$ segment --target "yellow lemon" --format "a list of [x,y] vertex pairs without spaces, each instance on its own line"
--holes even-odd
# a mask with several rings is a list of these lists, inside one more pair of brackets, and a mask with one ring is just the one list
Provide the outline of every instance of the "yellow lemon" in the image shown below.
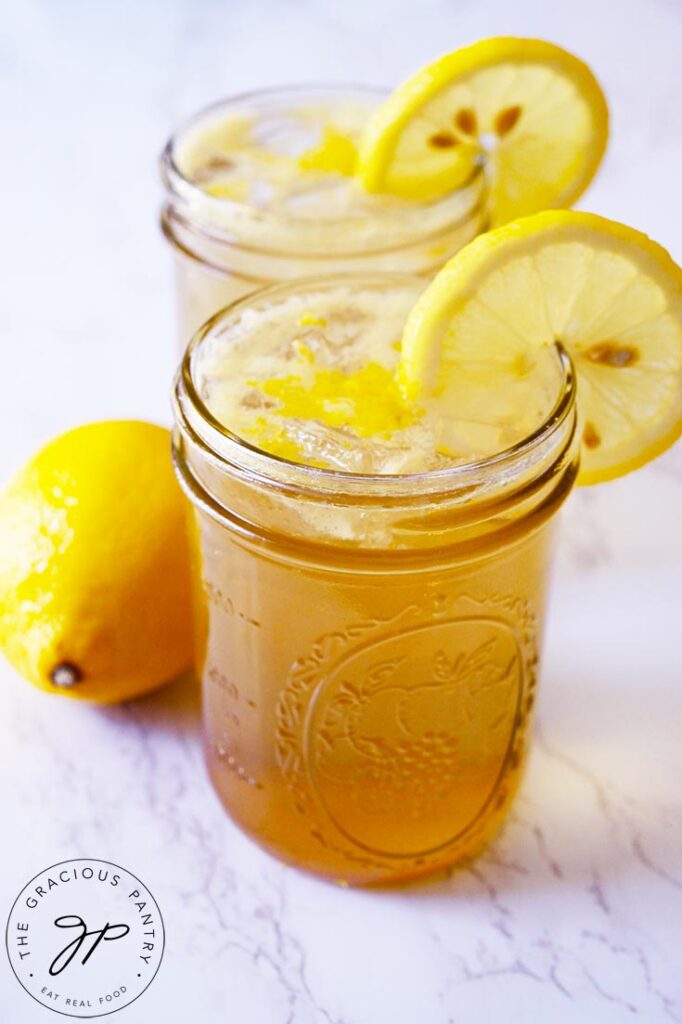
[[20,674],[44,690],[86,700],[112,702],[130,699],[160,686],[184,670],[191,662],[190,579],[183,499],[171,468],[169,431],[152,424],[134,421],[112,421],[82,426],[59,437],[42,449],[20,470],[0,499],[0,648]]
[[484,40],[439,58],[398,87],[371,117],[361,141],[357,174],[368,191],[392,193],[410,199],[430,201],[462,185],[478,161],[485,166],[489,183],[488,207],[492,226],[544,209],[570,205],[583,192],[600,164],[608,138],[608,113],[605,98],[590,69],[576,57],[554,44],[534,39],[501,37]]
[[663,248],[638,231],[594,215],[572,211],[551,211],[520,219],[477,238],[446,264],[422,295],[407,320],[398,375],[410,398],[444,390],[444,381],[467,372],[467,367],[485,368],[493,380],[509,367],[532,361],[537,351],[559,342],[570,354],[577,374],[583,445],[579,483],[598,483],[637,468],[671,446],[682,434],[682,271]]

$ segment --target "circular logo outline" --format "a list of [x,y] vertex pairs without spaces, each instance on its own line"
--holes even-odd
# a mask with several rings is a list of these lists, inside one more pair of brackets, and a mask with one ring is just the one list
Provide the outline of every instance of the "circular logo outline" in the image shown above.
[[[154,980],[161,966],[165,952],[166,932],[165,924],[159,904],[147,885],[131,871],[114,862],[102,858],[74,857],[51,865],[38,872],[24,884],[10,908],[5,929],[5,943],[8,960],[13,974],[24,992],[39,1005],[60,1015],[74,1019],[93,1019],[111,1015],[129,1007],[142,996]],[[10,927],[15,909],[24,895],[36,880],[52,871],[73,864],[88,864],[105,865],[109,868],[116,869],[133,879],[151,899],[158,914],[161,927],[161,946],[157,964],[153,973],[144,986],[132,999],[127,1002],[104,1011],[90,1014],[75,1014],[57,1008],[42,1000],[27,988],[16,969],[10,949]]]

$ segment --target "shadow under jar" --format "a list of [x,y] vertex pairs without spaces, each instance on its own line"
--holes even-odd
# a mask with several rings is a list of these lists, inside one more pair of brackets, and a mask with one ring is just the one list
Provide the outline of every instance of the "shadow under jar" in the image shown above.
[[[474,462],[405,475],[368,475],[322,469],[281,459],[242,440],[216,419],[204,400],[199,370],[204,346],[232,343],[235,322],[309,286],[304,283],[264,290],[222,311],[197,333],[186,354],[174,390],[174,459],[180,482],[193,507],[197,638],[196,669],[202,681],[205,752],[212,781],[231,818],[269,852],[299,867],[351,885],[397,881],[428,873],[476,853],[500,826],[517,787],[527,747],[557,511],[574,483],[578,456],[574,379],[569,358],[558,348],[553,351],[549,411],[533,431],[506,450]],[[401,287],[420,288],[418,279],[376,274],[356,282],[365,291]],[[317,280],[315,290],[338,287],[338,282]]]
[[196,329],[218,310],[245,294],[270,284],[322,274],[392,271],[431,276],[458,250],[485,228],[484,173],[478,166],[464,187],[438,201],[420,203],[366,193],[350,176],[300,165],[299,157],[316,146],[329,128],[357,141],[366,120],[386,95],[381,89],[336,85],[272,88],[230,98],[199,113],[172,136],[161,155],[161,174],[166,196],[161,218],[163,231],[173,250],[176,273],[180,344],[182,350]]

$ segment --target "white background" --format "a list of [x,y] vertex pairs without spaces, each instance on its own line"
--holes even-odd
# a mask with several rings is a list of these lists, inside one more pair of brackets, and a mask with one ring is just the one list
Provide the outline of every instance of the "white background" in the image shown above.
[[[78,855],[111,859],[139,875],[155,894],[167,924],[166,959],[149,991],[114,1020],[253,1024],[440,1024],[503,1020],[608,1024],[682,1021],[682,709],[680,633],[682,454],[678,449],[633,478],[573,496],[566,514],[547,649],[536,748],[511,823],[495,846],[471,869],[394,892],[343,892],[278,865],[244,839],[223,815],[205,780],[198,747],[196,698],[185,683],[130,706],[100,711],[36,693],[0,664],[0,917],[29,878],[49,864]],[[390,85],[442,51],[490,34],[538,35],[559,42],[588,60],[604,85],[611,105],[613,138],[602,172],[580,205],[643,228],[682,259],[680,184],[682,176],[681,0],[543,0],[312,0],[19,2],[1,5],[0,64],[0,336],[2,345],[0,478],[5,479],[42,441],[72,425],[106,417],[143,417],[169,422],[168,394],[175,350],[170,260],[157,226],[156,156],[173,125],[205,103],[248,87],[291,81],[340,80]],[[0,959],[0,1019],[16,1024],[59,1019],[31,1002],[12,976],[3,953]]]

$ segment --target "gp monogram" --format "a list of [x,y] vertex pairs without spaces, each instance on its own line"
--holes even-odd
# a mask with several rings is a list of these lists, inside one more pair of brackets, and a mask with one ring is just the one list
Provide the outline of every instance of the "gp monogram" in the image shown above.
[[26,992],[44,1006],[64,1015],[82,1018],[103,1016],[129,1005],[149,986],[159,968],[164,948],[164,927],[159,908],[150,892],[135,876],[116,865],[101,860],[79,859],[56,864],[37,875],[21,891],[10,912],[6,933],[7,950],[13,971]]

